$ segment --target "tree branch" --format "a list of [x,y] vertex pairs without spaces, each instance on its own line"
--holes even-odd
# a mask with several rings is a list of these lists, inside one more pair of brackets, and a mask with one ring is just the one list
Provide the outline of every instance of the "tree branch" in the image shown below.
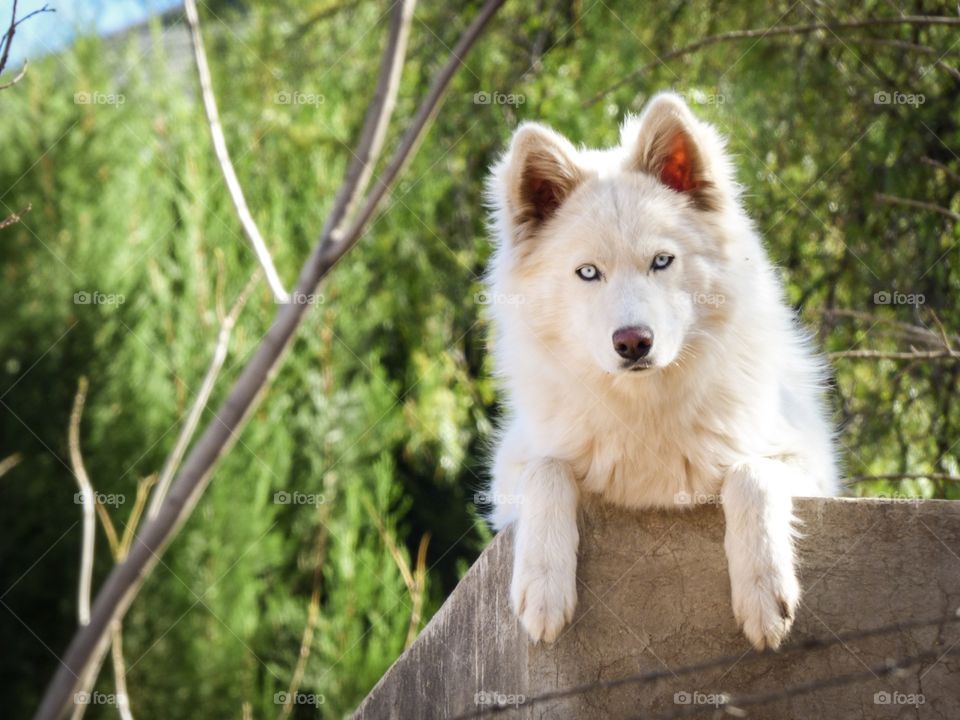
[[18,465],[24,459],[20,453],[14,453],[0,460],[0,477],[2,477],[8,472]]
[[[0,37],[0,74],[4,71],[9,58],[9,54],[12,43],[17,27],[22,23],[36,15],[56,11],[45,5],[37,10],[31,12],[19,20],[16,19],[18,0],[13,0],[11,19],[8,29],[4,35]],[[27,68],[27,62],[25,61],[22,69],[12,80],[4,84],[0,84],[0,90],[6,89],[14,85],[22,79],[26,72]]]
[[668,52],[617,81],[585,102],[582,106],[588,108],[624,85],[642,76],[651,69],[672,59],[687,55],[709,46],[724,42],[789,35],[804,35],[823,30],[831,31],[855,29],[876,26],[909,24],[922,26],[939,25],[960,25],[960,18],[943,16],[901,16],[827,23],[818,23],[731,31],[710,36]]
[[147,512],[148,519],[155,518],[165,499],[171,483],[197,428],[227,357],[230,339],[237,320],[250,295],[259,276],[259,271],[253,274],[226,316],[222,320],[213,354],[203,380],[171,452],[163,466]]
[[866,349],[862,350],[850,350],[827,353],[831,360],[840,359],[862,359],[885,360],[912,361],[947,359],[955,359],[960,358],[960,353],[948,349],[925,351],[918,350],[902,351],[886,351]]
[[212,86],[212,79],[199,26],[199,19],[195,0],[183,0],[194,52],[201,92],[215,153],[236,212],[246,235],[262,268],[267,282],[277,303],[289,302],[289,296],[285,290],[277,272],[266,244],[251,214],[229,155]]
[[941,162],[928,157],[921,157],[921,162],[933,167],[941,169],[945,174],[956,182],[960,182],[960,173],[953,170],[945,164]]
[[[187,458],[158,514],[137,535],[124,562],[114,567],[97,596],[92,609],[91,623],[77,632],[68,647],[46,691],[34,720],[59,720],[66,712],[79,677],[105,653],[109,638],[109,627],[113,621],[122,618],[145,579],[156,564],[161,554],[197,504],[219,459],[232,445],[279,365],[308,307],[305,303],[290,303],[279,307],[274,322],[260,346],[250,359],[220,408]],[[332,244],[329,235],[323,233],[299,275],[297,291],[311,295],[340,257],[356,244],[363,230],[424,134],[451,79],[504,0],[487,0],[455,45],[450,57],[438,73],[386,168],[340,241]],[[391,39],[385,52],[395,52],[401,23],[408,4],[398,4],[391,22]],[[379,113],[378,105],[371,104],[367,115]]]
[[900,481],[924,479],[948,481],[953,482],[960,482],[960,476],[947,473],[933,472],[935,473],[897,473],[873,475],[861,475],[849,477],[846,481],[848,484],[865,482],[882,480],[883,481]]
[[26,208],[18,213],[13,213],[6,218],[0,221],[0,231],[21,221],[22,216],[32,209],[32,204],[28,204]]
[[933,203],[894,196],[883,193],[876,193],[875,198],[877,201],[890,204],[897,204],[931,211],[945,216],[951,219],[955,222],[960,222],[960,214]]
[[70,418],[68,442],[71,464],[79,489],[78,496],[81,506],[83,522],[80,575],[78,593],[78,620],[81,626],[89,625],[91,615],[90,605],[96,524],[95,508],[97,501],[84,464],[80,450],[79,431],[88,385],[87,378],[81,377],[79,381]]

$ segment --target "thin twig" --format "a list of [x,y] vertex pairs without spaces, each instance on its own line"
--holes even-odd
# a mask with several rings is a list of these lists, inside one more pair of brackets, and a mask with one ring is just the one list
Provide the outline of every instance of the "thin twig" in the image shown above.
[[426,566],[426,554],[430,538],[429,532],[421,538],[418,550],[416,567],[412,570],[393,536],[388,530],[381,516],[368,498],[363,498],[364,504],[370,516],[377,528],[382,540],[398,569],[411,597],[411,611],[405,648],[409,648],[415,639],[418,631],[424,598]]
[[[160,511],[137,535],[125,562],[114,567],[106,579],[94,603],[90,625],[76,632],[46,690],[34,720],[59,720],[66,712],[80,675],[89,667],[96,664],[107,650],[110,623],[123,616],[166,547],[192,512],[207,486],[213,469],[222,455],[229,450],[276,370],[302,320],[308,306],[304,303],[290,303],[279,307],[273,325],[242,371],[223,403],[186,459]],[[331,245],[328,236],[321,236],[300,272],[297,291],[311,295],[339,259],[359,241],[361,233],[425,133],[451,79],[505,0],[487,0],[462,34],[446,63],[437,74],[386,168],[340,243]],[[400,23],[402,9],[396,11],[391,24]],[[379,111],[372,103],[367,114]]]
[[897,204],[927,210],[941,214],[951,219],[955,222],[960,222],[960,214],[938,205],[928,202],[894,196],[883,193],[875,193],[875,199],[881,202],[892,204]]
[[[0,221],[0,230],[2,230],[21,221],[23,215],[30,211],[32,208],[32,203],[18,213],[13,213],[6,218]],[[0,89],[4,89],[1,86]]]
[[956,79],[960,80],[960,71],[941,59],[946,54],[935,48],[926,45],[898,40],[863,37],[857,37],[844,40],[837,38],[824,38],[819,41],[826,45],[839,45],[849,49],[849,45],[870,45],[893,48],[928,55],[937,55],[933,62],[934,66],[939,67]]
[[928,157],[921,157],[920,159],[923,163],[933,167],[941,169],[945,174],[956,182],[960,182],[960,173],[952,169],[945,164],[941,162]]
[[[879,323],[889,327],[897,334],[916,342],[940,345],[936,334],[926,327],[903,322],[887,316],[855,310],[840,308],[825,309],[823,314],[827,317],[843,317],[868,323],[871,329]],[[953,335],[952,342],[960,343],[960,337]]]
[[0,477],[2,477],[8,472],[18,465],[24,459],[21,453],[17,452],[10,455],[0,461]]
[[114,673],[115,695],[117,710],[122,720],[134,720],[130,706],[126,680],[126,665],[123,653],[122,642],[122,624],[119,620],[114,622],[111,643],[111,657]]
[[924,479],[938,480],[956,482],[960,482],[960,475],[955,475],[947,473],[935,472],[930,473],[896,473],[872,475],[863,475],[853,476],[846,479],[847,484],[875,481],[902,481]]
[[228,191],[244,231],[264,272],[265,278],[277,303],[285,303],[289,301],[289,296],[282,284],[264,240],[249,209],[231,160],[227,147],[212,86],[212,79],[199,26],[199,19],[195,0],[183,0],[194,52],[201,93],[216,156],[222,171]]
[[386,51],[382,57],[377,83],[371,103],[371,108],[376,108],[376,112],[368,112],[358,143],[358,149],[354,154],[321,235],[329,237],[327,244],[336,244],[342,242],[346,223],[353,215],[357,203],[366,191],[375,165],[382,150],[389,121],[394,111],[415,5],[415,0],[408,0],[399,6],[399,22],[392,25]]
[[78,594],[78,618],[81,626],[89,625],[91,615],[91,593],[95,537],[95,514],[96,498],[85,467],[80,449],[79,430],[89,381],[84,377],[80,377],[70,418],[68,442],[71,464],[79,489],[78,497],[80,501],[83,521],[80,574]]
[[[78,595],[78,613],[80,626],[89,625],[91,615],[90,602],[94,556],[96,515],[95,509],[100,509],[82,458],[79,432],[88,386],[86,377],[80,377],[70,418],[68,434],[68,444],[72,468],[79,487],[78,496],[80,500],[83,522],[81,552],[81,565]],[[99,667],[103,664],[100,658],[95,665],[82,674],[80,686],[88,697],[99,672]],[[86,710],[86,703],[75,703],[71,720],[82,720]],[[112,538],[108,531],[108,538],[112,547],[115,540],[115,532]]]
[[427,552],[431,536],[429,532],[422,536],[418,549],[417,558],[414,574],[414,586],[411,592],[412,604],[407,636],[404,649],[409,649],[415,641],[419,631],[424,603],[426,594]]
[[171,452],[163,466],[147,511],[148,519],[152,519],[156,516],[166,497],[168,490],[199,424],[203,412],[206,408],[228,354],[229,344],[233,329],[259,277],[259,271],[255,271],[226,316],[222,320],[213,354],[202,382]]
[[157,474],[152,474],[139,481],[134,505],[127,522],[118,549],[118,561],[125,559],[140,522],[151,489],[157,481]]
[[813,33],[823,30],[831,31],[855,29],[874,26],[893,25],[960,25],[960,18],[944,16],[897,16],[899,17],[879,18],[827,23],[819,23],[732,31],[709,36],[661,55],[654,61],[635,70],[598,93],[583,103],[583,107],[589,107],[629,82],[641,77],[653,68],[669,60],[689,54],[712,45],[724,42],[788,35],[800,35]]
[[[2,73],[6,67],[12,42],[17,28],[20,24],[33,17],[42,13],[56,12],[45,4],[43,7],[29,13],[17,21],[17,10],[18,0],[13,0],[12,7],[11,20],[8,29],[4,35],[0,37],[0,73]],[[27,62],[25,61],[23,67],[13,80],[4,84],[0,84],[0,90],[6,89],[14,85],[21,80],[26,73],[27,67]]]
[[960,353],[949,349],[925,351],[920,350],[902,351],[886,351],[865,349],[863,350],[854,350],[840,351],[828,353],[828,357],[832,360],[841,359],[862,359],[908,361],[936,360],[945,359],[955,360],[960,357]]

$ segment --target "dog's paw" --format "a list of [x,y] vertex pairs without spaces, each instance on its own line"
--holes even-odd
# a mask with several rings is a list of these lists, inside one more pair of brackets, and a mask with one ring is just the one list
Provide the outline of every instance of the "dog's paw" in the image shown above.
[[514,572],[511,587],[511,601],[519,620],[533,642],[552,642],[556,640],[564,626],[572,620],[577,600],[575,567],[536,563],[522,560]]
[[736,619],[747,638],[757,650],[778,648],[791,629],[801,593],[798,582],[791,568],[785,571],[773,570],[744,574],[737,578],[731,577],[733,610]]

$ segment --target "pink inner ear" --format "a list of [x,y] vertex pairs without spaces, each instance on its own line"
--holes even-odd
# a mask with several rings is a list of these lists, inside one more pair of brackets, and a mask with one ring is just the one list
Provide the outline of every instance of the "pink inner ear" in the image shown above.
[[560,191],[556,184],[545,179],[538,178],[530,180],[529,187],[531,199],[537,219],[542,221],[548,219],[557,209],[561,203]]
[[660,179],[662,183],[679,192],[687,192],[696,188],[698,184],[694,176],[694,163],[689,139],[685,133],[679,131],[669,142],[669,150],[660,172]]

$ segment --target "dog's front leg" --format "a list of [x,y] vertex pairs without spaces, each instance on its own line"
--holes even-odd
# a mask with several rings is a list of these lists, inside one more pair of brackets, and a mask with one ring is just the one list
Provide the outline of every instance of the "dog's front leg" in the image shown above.
[[511,587],[511,599],[514,609],[526,631],[534,642],[555,640],[564,626],[572,618],[577,600],[576,573],[579,536],[577,526],[577,505],[578,491],[572,470],[567,463],[552,459],[530,461],[524,469],[520,484],[520,509],[515,527],[514,542],[514,563]]
[[745,635],[757,649],[777,648],[789,631],[794,619],[800,593],[794,565],[793,542],[792,488],[795,482],[802,482],[797,469],[777,460],[759,458],[738,463],[730,467],[724,479],[722,499],[726,523],[725,548],[728,561],[734,614]]

